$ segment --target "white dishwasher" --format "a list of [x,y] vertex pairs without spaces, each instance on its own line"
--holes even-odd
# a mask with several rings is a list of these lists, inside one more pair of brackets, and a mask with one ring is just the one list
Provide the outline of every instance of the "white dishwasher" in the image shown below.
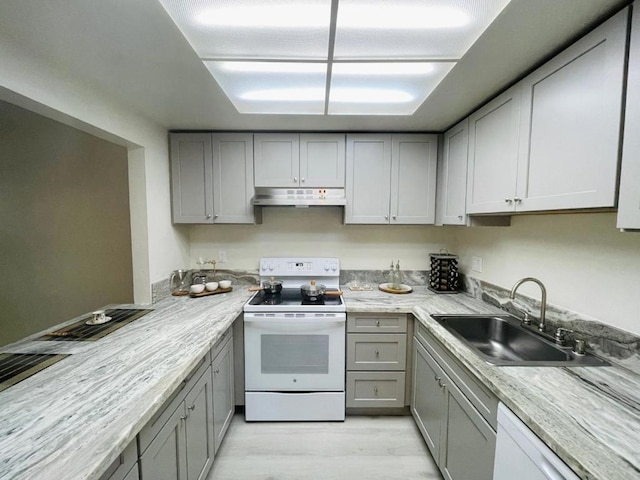
[[545,444],[514,414],[501,402],[498,406],[498,427],[493,480],[579,480],[578,476]]

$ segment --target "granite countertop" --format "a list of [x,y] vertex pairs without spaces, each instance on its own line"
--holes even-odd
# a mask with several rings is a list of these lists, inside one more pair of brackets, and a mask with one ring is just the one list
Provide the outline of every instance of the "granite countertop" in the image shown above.
[[348,312],[400,312],[411,313],[482,382],[547,444],[583,479],[614,480],[629,480],[640,476],[640,375],[620,366],[600,367],[495,367],[484,362],[460,341],[429,316],[433,314],[506,313],[498,309],[464,294],[450,295],[438,295],[422,287],[415,287],[412,294],[394,295],[376,290],[368,292],[356,292],[344,287]]
[[171,297],[152,305],[154,311],[95,342],[36,341],[39,334],[2,348],[2,352],[21,353],[71,353],[69,357],[0,393],[0,479],[98,479],[171,395],[242,311],[243,305],[251,294],[240,286],[234,292],[193,299],[188,297]]
[[[238,316],[250,293],[240,285],[233,293],[195,299],[170,297],[153,305],[153,312],[96,342],[36,341],[39,334],[2,348],[3,352],[26,353],[72,353],[69,357],[47,368],[44,374],[35,375],[0,393],[0,479],[24,479],[55,478],[96,479],[111,464]],[[435,313],[495,313],[497,308],[465,295],[438,295],[422,287],[415,287],[413,293],[402,295],[387,294],[378,290],[360,292],[343,287],[348,312],[411,313],[473,373],[525,422],[583,478],[608,480],[640,478],[640,455],[636,448],[640,443],[640,376],[620,367],[543,368],[529,367],[491,367],[429,317]]]

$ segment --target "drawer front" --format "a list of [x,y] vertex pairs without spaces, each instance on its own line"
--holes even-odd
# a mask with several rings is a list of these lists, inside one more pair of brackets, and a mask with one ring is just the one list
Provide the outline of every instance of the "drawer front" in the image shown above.
[[406,334],[347,334],[347,370],[405,370],[406,362]]
[[351,333],[407,333],[407,314],[397,314],[393,315],[387,314],[379,314],[373,313],[369,314],[361,313],[349,313],[347,317],[347,331]]
[[[103,474],[100,478],[100,480],[126,480],[126,476],[133,468],[137,461],[138,453],[136,440],[134,439],[125,449]],[[137,468],[135,470],[137,473]]]
[[428,331],[424,326],[416,322],[415,336],[451,378],[462,392],[493,428],[497,430],[497,410],[498,400],[496,396],[491,392],[449,353]]
[[156,413],[140,432],[139,437],[140,454],[144,453],[149,445],[178,407],[184,400],[186,396],[203,374],[207,371],[209,356],[208,354],[199,362],[197,367],[192,371],[174,393]]
[[233,336],[233,328],[231,325],[218,339],[214,345],[212,349],[212,353],[211,360],[213,361],[218,354],[223,350],[227,343]]
[[405,377],[405,372],[347,372],[347,394],[346,407],[358,407],[373,408],[380,407],[384,408],[389,407],[404,407]]

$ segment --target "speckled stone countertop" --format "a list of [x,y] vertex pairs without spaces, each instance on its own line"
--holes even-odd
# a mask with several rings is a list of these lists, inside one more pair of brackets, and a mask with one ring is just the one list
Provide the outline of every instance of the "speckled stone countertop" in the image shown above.
[[[170,297],[153,305],[155,311],[96,342],[34,341],[39,334],[0,349],[4,352],[25,353],[72,353],[69,357],[0,393],[0,479],[97,479],[118,456],[238,316],[250,293],[240,286],[232,293],[195,299]],[[429,317],[436,313],[498,313],[497,308],[465,295],[438,295],[418,286],[411,294],[395,295],[379,291],[355,292],[344,286],[344,296],[349,312],[410,312],[475,375],[526,423],[584,479],[617,480],[640,478],[640,376],[618,367],[565,368],[491,367]]]
[[544,441],[583,479],[614,480],[640,479],[640,375],[618,366],[602,367],[496,367],[487,364],[429,316],[435,314],[504,313],[498,309],[464,294],[438,295],[422,287],[414,287],[414,293],[395,295],[379,291],[355,292],[343,287],[348,312],[402,312],[411,313],[482,382]]
[[153,305],[154,311],[97,341],[81,342],[37,341],[39,334],[5,347],[0,351],[15,353],[71,353],[69,357],[0,393],[0,479],[63,479],[68,480],[97,479],[109,466],[171,395],[242,311],[242,307],[250,295],[246,288],[239,287],[233,292],[194,299],[186,297],[171,297]]

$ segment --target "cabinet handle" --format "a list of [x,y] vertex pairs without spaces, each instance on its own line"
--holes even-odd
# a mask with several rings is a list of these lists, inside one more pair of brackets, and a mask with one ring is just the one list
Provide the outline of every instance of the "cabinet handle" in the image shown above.
[[207,219],[211,218],[211,214],[207,214],[206,217]]
[[516,197],[513,199],[515,203],[519,203],[523,200],[521,198],[517,197]]
[[395,220],[397,217],[397,215],[393,215],[392,218]]
[[461,216],[460,214],[458,217],[459,220],[462,220],[463,218],[462,214]]
[[441,388],[444,388],[446,385],[442,383],[440,378],[438,378],[438,383]]
[[305,182],[305,178],[303,176],[301,179],[302,184],[303,183]]
[[505,198],[505,202],[507,203],[511,203],[514,201],[510,198]]
[[214,369],[214,374],[217,375],[220,373],[220,369],[216,369],[215,371]]
[[375,355],[377,359],[379,356],[379,352],[377,348],[375,351]]
[[387,219],[389,219],[389,215],[385,215],[385,219],[389,220]]
[[375,395],[377,396],[378,394],[378,387],[376,386],[374,386],[373,390]]
[[376,326],[379,327],[380,325],[380,321],[378,320],[376,320]]
[[441,379],[437,374],[435,375],[434,376],[434,380],[438,381],[439,383]]
[[216,214],[215,213],[214,218],[218,218],[219,216],[220,215]]
[[296,184],[298,181],[298,177],[294,177],[293,179]]
[[187,419],[188,415],[185,416],[185,415],[181,416],[180,419],[181,421],[185,421]]
[[190,410],[192,411],[195,410],[196,406],[196,404],[192,404],[191,406],[187,407],[189,411]]

